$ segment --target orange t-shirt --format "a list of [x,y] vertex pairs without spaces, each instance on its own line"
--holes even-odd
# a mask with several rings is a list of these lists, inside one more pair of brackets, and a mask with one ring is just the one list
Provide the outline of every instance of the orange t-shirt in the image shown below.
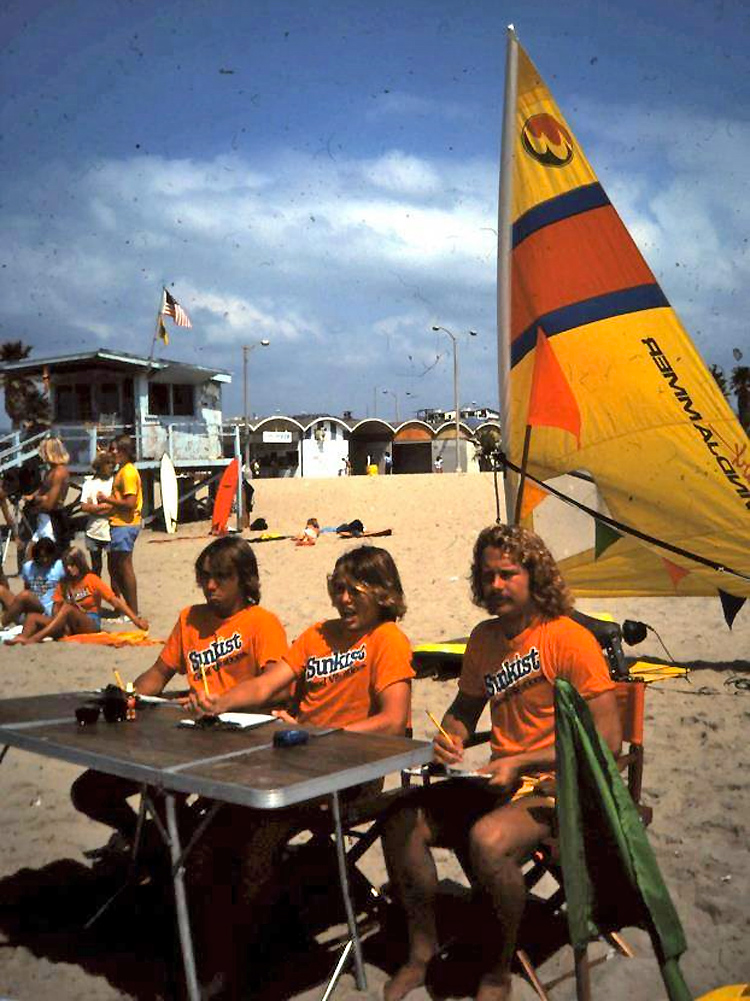
[[261,674],[267,662],[287,659],[288,645],[284,628],[275,614],[259,606],[247,606],[228,618],[222,619],[206,605],[201,604],[183,609],[159,657],[166,666],[181,674],[186,674],[191,687],[203,692],[203,667],[211,695],[220,695],[240,682]]
[[112,603],[115,596],[110,587],[92,572],[88,572],[80,580],[71,582],[59,582],[53,597],[53,602],[57,603],[65,601],[76,605],[82,610],[88,613],[100,613],[102,600]]
[[331,622],[319,622],[307,629],[292,645],[287,662],[301,682],[302,693],[298,716],[300,722],[316,725],[345,727],[377,713],[377,696],[393,683],[411,679],[415,676],[411,664],[411,648],[407,637],[394,622],[385,622],[352,642],[334,643],[332,627],[338,627],[335,620]]
[[567,616],[547,621],[538,620],[511,640],[505,636],[498,619],[484,620],[472,631],[464,657],[458,689],[467,695],[489,699],[492,725],[491,745],[493,758],[551,746],[554,741],[554,680],[559,677],[569,681],[583,698],[589,699],[614,688],[599,643],[589,631]]

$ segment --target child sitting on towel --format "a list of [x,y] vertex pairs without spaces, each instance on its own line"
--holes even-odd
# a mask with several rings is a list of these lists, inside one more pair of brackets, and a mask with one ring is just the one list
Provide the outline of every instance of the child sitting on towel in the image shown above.
[[95,574],[91,571],[84,553],[73,546],[63,554],[62,563],[64,575],[58,584],[53,596],[52,607],[48,613],[32,611],[27,614],[21,635],[6,641],[10,645],[36,643],[48,638],[58,639],[63,636],[97,632],[101,631],[101,602],[105,601],[117,611],[129,618],[138,629],[148,630],[148,621],[140,617]]
[[[230,710],[256,709],[267,705],[293,682],[297,685],[298,708],[293,715],[279,710],[275,714],[285,721],[371,733],[403,735],[409,723],[412,672],[410,643],[396,623],[407,609],[397,568],[388,551],[364,545],[339,557],[328,580],[328,591],[338,617],[314,623],[295,641],[285,659],[252,678],[219,695],[207,695],[197,686],[186,701],[197,711],[211,715]],[[277,895],[281,855],[290,837],[308,825],[311,804],[266,812],[224,805],[196,848],[189,874],[192,883],[209,899],[223,880],[233,881],[232,864],[239,864],[242,884],[255,928],[262,929]],[[209,923],[205,929],[205,959],[215,974],[233,978],[239,974],[235,965],[245,950],[227,941],[230,926],[236,935],[245,923],[239,913],[235,921],[223,920],[220,929]],[[205,917],[210,909],[200,908]]]

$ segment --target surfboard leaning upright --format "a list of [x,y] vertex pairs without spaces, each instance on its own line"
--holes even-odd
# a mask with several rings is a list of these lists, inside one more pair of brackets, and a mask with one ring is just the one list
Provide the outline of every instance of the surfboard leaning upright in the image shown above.
[[169,455],[165,452],[162,456],[160,464],[160,486],[162,506],[166,532],[173,535],[177,528],[179,498],[177,479],[173,463]]
[[227,466],[219,482],[213,509],[211,535],[226,535],[228,521],[234,499],[236,495],[239,476],[239,463],[235,457]]

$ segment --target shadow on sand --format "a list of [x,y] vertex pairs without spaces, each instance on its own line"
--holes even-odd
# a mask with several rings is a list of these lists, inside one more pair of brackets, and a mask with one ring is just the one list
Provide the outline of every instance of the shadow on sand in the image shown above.
[[[88,931],[84,926],[101,905],[125,883],[127,866],[88,866],[71,859],[61,859],[37,870],[24,868],[0,881],[0,930],[6,939],[3,949],[22,947],[53,963],[76,964],[89,975],[106,979],[112,987],[141,1001],[184,999],[185,993],[171,885],[166,867],[158,878],[130,885]],[[254,1001],[279,1001],[304,993],[328,981],[347,936],[335,872],[305,871],[304,866],[296,871],[295,889],[284,898],[261,944],[251,956],[252,977],[245,997]],[[487,959],[498,946],[497,940],[487,936],[492,924],[463,887],[444,880],[438,902],[438,924],[445,949],[431,966],[428,984],[434,998],[471,997]],[[366,962],[390,975],[406,958],[406,930],[398,910],[382,903],[374,908],[368,882],[354,874],[353,887],[358,914],[370,913],[363,945]],[[531,953],[540,960],[555,951],[564,939],[564,931],[531,910],[525,923],[536,933],[536,945],[526,936]]]

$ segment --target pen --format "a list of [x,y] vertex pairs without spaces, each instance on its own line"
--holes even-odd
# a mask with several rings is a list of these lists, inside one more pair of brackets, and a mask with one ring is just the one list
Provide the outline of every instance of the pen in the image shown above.
[[448,733],[429,710],[425,710],[429,718],[439,731],[451,744],[456,745],[456,741],[453,736]]

